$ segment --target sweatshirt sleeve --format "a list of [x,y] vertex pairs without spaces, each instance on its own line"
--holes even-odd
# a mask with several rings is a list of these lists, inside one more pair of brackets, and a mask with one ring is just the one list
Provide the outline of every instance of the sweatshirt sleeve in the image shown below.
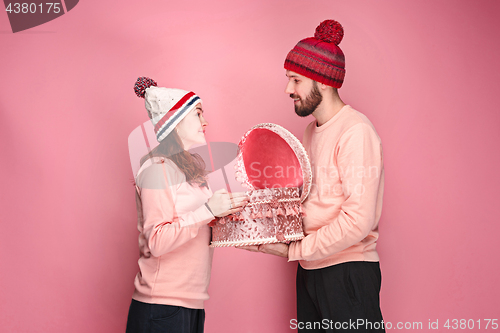
[[[185,181],[183,174],[166,163],[155,163],[143,171],[140,177],[138,177],[138,185],[140,189],[140,199],[142,204],[143,226],[142,232],[152,255],[158,257],[169,252],[174,250],[197,236],[200,227],[210,222],[214,217],[207,207],[203,204],[194,210],[180,215],[176,212],[177,190],[183,181]],[[193,190],[193,196],[200,195],[200,192]],[[201,198],[204,203],[209,198]]]
[[[300,241],[290,243],[289,251],[289,261],[296,260],[320,260],[346,249],[362,241],[376,226],[377,203],[383,166],[382,151],[380,139],[370,125],[363,123],[358,123],[347,130],[340,138],[337,155],[337,165],[343,190],[344,200],[340,208],[340,212],[337,218],[330,223],[320,228],[315,232],[308,235]],[[341,172],[348,169],[353,172]]]

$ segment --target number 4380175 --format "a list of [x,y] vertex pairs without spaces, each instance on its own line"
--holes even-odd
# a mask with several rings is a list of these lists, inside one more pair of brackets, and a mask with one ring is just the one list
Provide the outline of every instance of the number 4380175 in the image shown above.
[[43,3],[38,4],[34,3],[9,3],[5,10],[9,13],[14,13],[16,14],[21,13],[25,14],[29,13],[33,14],[37,13],[44,13],[44,9],[46,10],[45,13],[56,13],[54,14],[60,13],[61,10],[60,3],[47,3],[43,4]]
[[443,326],[448,329],[475,329],[473,328],[480,329],[498,329],[497,319],[480,319],[476,320],[470,319],[469,320],[463,319],[451,319],[453,320],[448,319]]

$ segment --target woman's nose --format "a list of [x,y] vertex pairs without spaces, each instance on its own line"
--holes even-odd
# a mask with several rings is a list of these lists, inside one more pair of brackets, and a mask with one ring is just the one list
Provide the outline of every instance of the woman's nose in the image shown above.
[[200,122],[201,120],[201,125],[204,127],[208,126],[209,124],[207,120],[202,116],[201,115]]

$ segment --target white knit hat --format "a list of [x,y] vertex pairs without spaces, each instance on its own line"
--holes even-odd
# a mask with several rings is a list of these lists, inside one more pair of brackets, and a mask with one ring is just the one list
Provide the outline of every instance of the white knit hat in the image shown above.
[[191,110],[195,108],[197,104],[203,102],[195,93],[179,89],[158,87],[155,81],[146,77],[139,77],[135,84],[134,90],[139,97],[145,98],[145,105],[154,127],[158,142],[161,142]]

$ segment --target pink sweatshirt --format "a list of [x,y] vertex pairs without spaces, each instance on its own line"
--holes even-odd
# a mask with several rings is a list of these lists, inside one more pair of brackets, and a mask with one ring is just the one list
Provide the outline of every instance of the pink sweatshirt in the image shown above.
[[303,240],[291,243],[289,249],[289,260],[299,260],[302,267],[306,269],[316,269],[350,261],[379,261],[376,246],[378,236],[378,223],[381,215],[384,179],[383,159],[381,141],[370,121],[362,114],[347,105],[326,123],[317,128],[316,121],[309,124],[305,131],[303,143],[311,159],[313,174],[311,193],[303,204],[306,215],[304,219],[304,232],[306,236]]
[[139,265],[140,270],[135,279],[135,291],[132,299],[148,303],[174,305],[197,309],[204,308],[203,301],[209,298],[207,291],[209,285],[213,250],[209,245],[211,237],[211,230],[208,224],[214,217],[204,204],[213,193],[205,187],[192,186],[185,181],[185,176],[170,159],[156,157],[145,162],[139,171],[136,179],[137,189],[136,200],[137,204],[140,254]]

